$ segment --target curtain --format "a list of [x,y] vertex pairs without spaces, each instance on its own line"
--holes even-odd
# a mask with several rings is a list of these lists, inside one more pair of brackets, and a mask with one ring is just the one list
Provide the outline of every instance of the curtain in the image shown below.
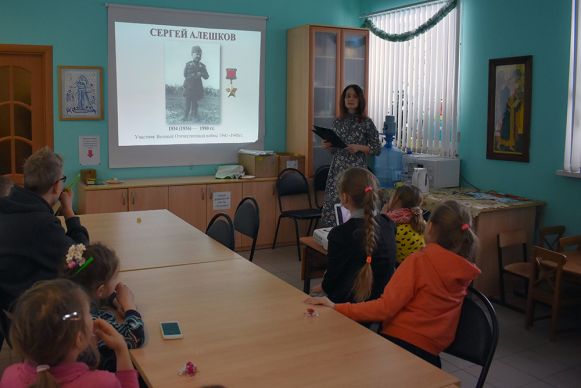
[[564,161],[564,166],[563,168],[565,172],[578,174],[581,173],[581,63],[579,42],[580,32],[578,23],[581,13],[578,0],[572,0],[572,11],[571,53],[569,79],[569,88],[567,120]]

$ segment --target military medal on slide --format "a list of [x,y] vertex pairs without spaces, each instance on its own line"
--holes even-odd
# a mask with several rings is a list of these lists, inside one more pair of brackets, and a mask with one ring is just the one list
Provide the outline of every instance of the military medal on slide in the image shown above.
[[226,88],[227,93],[228,91],[228,96],[226,97],[236,97],[235,92],[236,94],[237,88],[233,86],[232,81],[233,80],[237,79],[236,75],[237,69],[235,68],[226,68],[226,79],[230,80],[230,87]]

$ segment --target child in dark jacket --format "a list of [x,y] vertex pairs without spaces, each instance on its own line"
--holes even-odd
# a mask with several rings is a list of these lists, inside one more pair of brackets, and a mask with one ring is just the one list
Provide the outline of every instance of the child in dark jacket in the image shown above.
[[342,205],[350,211],[351,217],[347,222],[332,229],[328,236],[328,254],[329,262],[321,287],[330,299],[336,303],[363,301],[378,298],[381,294],[385,286],[393,274],[395,261],[395,241],[394,224],[385,215],[376,215],[376,206],[378,202],[377,185],[375,177],[366,169],[354,167],[344,172],[340,178],[338,188]]

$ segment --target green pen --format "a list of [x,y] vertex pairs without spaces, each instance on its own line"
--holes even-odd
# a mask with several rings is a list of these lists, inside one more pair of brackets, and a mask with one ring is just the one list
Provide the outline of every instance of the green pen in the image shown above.
[[91,263],[94,261],[93,257],[89,257],[82,266],[75,272],[73,276],[75,276],[81,271],[85,268]]

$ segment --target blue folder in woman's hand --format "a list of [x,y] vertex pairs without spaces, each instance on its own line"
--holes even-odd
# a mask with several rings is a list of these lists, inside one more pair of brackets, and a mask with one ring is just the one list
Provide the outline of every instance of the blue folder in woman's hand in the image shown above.
[[323,127],[318,126],[314,126],[313,132],[323,139],[331,143],[332,147],[341,148],[346,148],[347,146],[339,136],[331,129]]

